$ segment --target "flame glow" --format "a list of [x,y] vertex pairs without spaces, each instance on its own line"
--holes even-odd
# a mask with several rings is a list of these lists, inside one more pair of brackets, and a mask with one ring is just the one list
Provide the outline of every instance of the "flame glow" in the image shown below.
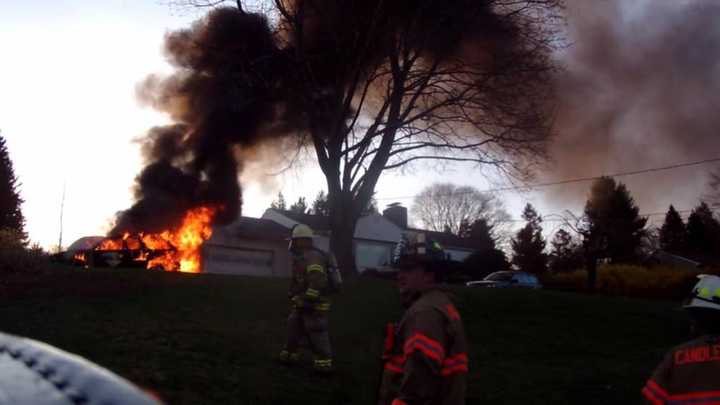
[[[122,239],[106,239],[94,249],[99,250],[142,250],[135,261],[147,261],[147,269],[161,267],[166,271],[176,271],[192,273],[199,273],[201,269],[201,260],[200,249],[205,240],[209,239],[212,234],[211,222],[217,212],[217,208],[207,207],[200,207],[187,211],[182,222],[176,231],[168,230],[159,233],[131,235],[125,232]],[[153,257],[150,251],[161,251],[162,253]]]
[[166,231],[160,234],[155,236],[175,247],[177,251],[171,252],[167,252],[163,255],[155,258],[148,262],[148,269],[157,265],[161,265],[167,270],[178,270],[182,272],[197,273],[201,271],[200,266],[200,249],[202,244],[212,235],[211,222],[217,210],[209,207],[200,207],[187,212],[179,229],[175,232]]

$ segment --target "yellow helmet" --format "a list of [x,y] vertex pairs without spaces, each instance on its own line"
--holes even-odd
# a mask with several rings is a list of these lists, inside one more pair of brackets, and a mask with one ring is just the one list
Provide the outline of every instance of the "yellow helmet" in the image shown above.
[[293,227],[291,239],[306,238],[313,238],[314,236],[313,230],[308,226],[303,224],[298,224]]
[[715,310],[720,310],[720,277],[712,275],[701,275],[698,276],[700,280],[693,289],[687,303],[686,303],[685,308],[705,308]]

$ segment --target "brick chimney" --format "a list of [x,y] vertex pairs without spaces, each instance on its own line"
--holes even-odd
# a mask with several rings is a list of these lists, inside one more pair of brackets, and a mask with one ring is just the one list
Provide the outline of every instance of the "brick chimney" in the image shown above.
[[398,226],[402,229],[407,229],[408,225],[408,219],[407,208],[403,207],[400,203],[391,203],[383,212],[383,216]]

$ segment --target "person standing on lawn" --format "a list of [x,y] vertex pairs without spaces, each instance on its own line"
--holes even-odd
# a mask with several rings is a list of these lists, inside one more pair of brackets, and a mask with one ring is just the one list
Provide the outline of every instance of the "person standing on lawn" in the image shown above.
[[720,404],[720,277],[709,275],[700,275],[700,280],[693,289],[685,307],[691,320],[691,332],[695,339],[671,350],[653,373],[642,390],[642,394],[647,404],[700,405]]
[[330,309],[328,270],[332,264],[330,257],[320,250],[314,247],[313,240],[314,235],[312,229],[305,225],[299,224],[293,228],[289,249],[292,255],[291,282],[288,295],[291,302],[291,311],[288,318],[287,335],[287,342],[278,359],[285,365],[296,365],[300,359],[299,352],[300,344],[303,339],[308,339],[314,355],[314,361],[313,366],[316,371],[322,373],[329,373],[333,371],[332,353],[328,329],[328,313]]
[[433,241],[426,241],[424,234],[418,234],[412,243],[404,239],[397,247],[394,261],[399,270],[398,285],[403,305],[407,310],[398,325],[388,325],[383,358],[384,366],[379,395],[379,405],[453,405],[465,403],[466,379],[468,368],[467,341],[459,312],[447,294],[437,287],[446,272],[446,256],[441,246]]

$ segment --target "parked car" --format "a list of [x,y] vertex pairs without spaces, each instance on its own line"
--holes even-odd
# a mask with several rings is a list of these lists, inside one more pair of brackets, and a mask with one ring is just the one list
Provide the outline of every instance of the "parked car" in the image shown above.
[[466,283],[466,287],[509,288],[523,288],[540,289],[542,286],[537,277],[526,272],[512,271],[502,271],[498,272],[492,273],[479,281],[471,281]]

